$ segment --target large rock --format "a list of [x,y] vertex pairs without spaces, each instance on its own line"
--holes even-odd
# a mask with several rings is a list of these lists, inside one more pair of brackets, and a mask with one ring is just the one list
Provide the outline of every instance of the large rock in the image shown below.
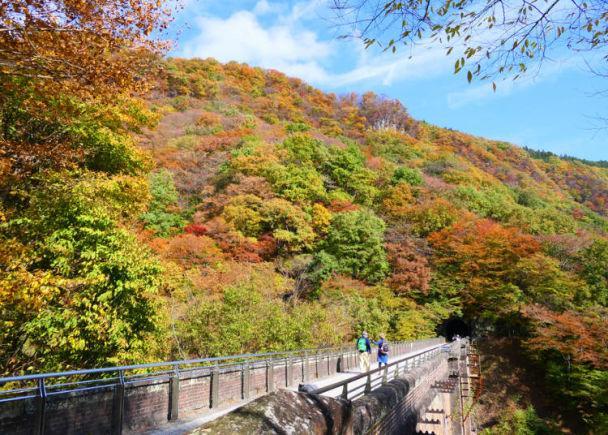
[[353,431],[349,428],[351,409],[351,402],[345,400],[294,392],[286,390],[280,390],[254,401],[192,432],[192,434],[217,434],[221,435],[246,434],[347,434]]

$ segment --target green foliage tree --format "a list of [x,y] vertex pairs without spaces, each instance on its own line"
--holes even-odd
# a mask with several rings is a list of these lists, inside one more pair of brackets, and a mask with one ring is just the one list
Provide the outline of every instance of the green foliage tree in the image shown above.
[[366,205],[371,205],[374,201],[378,194],[378,189],[373,185],[377,177],[376,173],[365,167],[365,159],[358,146],[354,144],[349,144],[345,149],[335,148],[330,148],[330,156],[325,166],[327,172],[331,178],[335,183],[353,196],[357,202]]
[[608,306],[608,241],[604,239],[595,239],[591,245],[583,250],[580,255],[580,262],[582,270],[582,275],[590,287],[592,295],[592,300],[604,306]]
[[120,219],[138,214],[146,197],[145,185],[123,178],[92,177],[85,173],[81,178],[63,174],[51,176],[35,191],[22,218],[10,220],[2,225],[2,243],[15,248],[16,252],[3,250],[0,263],[0,308],[2,372],[38,370],[53,370],[143,361],[151,356],[149,338],[159,332],[158,302],[155,296],[162,286],[162,268],[149,252],[141,247],[135,238],[116,224]]
[[371,282],[377,282],[385,277],[389,271],[389,267],[384,246],[384,239],[385,223],[372,212],[367,210],[360,210],[351,212],[339,213],[333,216],[326,238],[322,242],[316,259],[323,278],[332,273],[339,273],[348,275]]
[[291,135],[287,138],[279,145],[279,149],[283,149],[287,151],[287,162],[298,165],[304,165],[302,164],[319,166],[323,165],[328,159],[328,149],[322,142],[306,134],[300,133],[296,133]]
[[494,427],[482,431],[482,435],[505,435],[509,434],[524,435],[550,435],[555,433],[548,426],[537,414],[535,410],[531,405],[524,409],[517,409],[507,414],[502,416],[501,421]]
[[218,356],[239,354],[252,352],[284,350],[308,348],[323,341],[327,344],[338,344],[335,340],[341,340],[340,336],[315,335],[313,331],[322,331],[329,320],[323,310],[318,307],[312,309],[304,305],[286,306],[281,301],[264,295],[257,286],[247,283],[242,283],[225,289],[220,300],[201,301],[191,306],[184,321],[180,323],[180,334],[184,340],[184,344],[191,353],[201,356]]
[[274,198],[266,202],[253,194],[235,196],[224,209],[223,213],[227,221],[231,224],[246,237],[258,237],[269,232],[279,243],[285,252],[297,252],[311,248],[315,238],[315,234],[312,228],[309,216],[300,208],[283,199]]
[[492,218],[501,221],[507,221],[511,214],[515,204],[514,200],[507,191],[502,191],[495,189],[491,189],[479,190],[472,187],[459,186],[455,190],[454,194],[456,200],[463,206],[483,217]]
[[179,195],[174,185],[172,174],[166,170],[161,170],[150,174],[149,179],[151,196],[151,200],[147,211],[141,217],[147,228],[153,230],[159,237],[165,237],[180,231],[186,222],[179,213],[178,202]]
[[[375,155],[381,156],[394,163],[398,164],[402,164],[417,157],[420,157],[421,153],[410,145],[414,140],[409,136],[404,135],[392,130],[381,130],[377,131],[369,132],[366,137],[366,143]],[[401,120],[406,121],[405,115]]]
[[327,193],[325,189],[322,177],[312,165],[302,165],[290,164],[286,166],[280,165],[274,165],[270,167],[265,171],[266,177],[271,184],[276,193],[287,200],[299,203],[322,201],[326,199]]

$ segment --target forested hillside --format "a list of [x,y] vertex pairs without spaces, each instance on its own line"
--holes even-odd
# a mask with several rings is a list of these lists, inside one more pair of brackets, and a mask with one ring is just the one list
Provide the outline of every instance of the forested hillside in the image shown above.
[[[553,409],[544,413],[559,423],[559,414],[574,415],[574,423],[599,430],[608,426],[608,168],[531,152],[510,144],[476,137],[413,120],[400,102],[368,93],[337,96],[325,93],[279,72],[211,60],[169,59],[147,99],[121,98],[94,104],[77,97],[45,98],[27,78],[2,82],[0,184],[0,372],[4,374],[339,344],[352,340],[364,327],[374,337],[385,331],[390,341],[434,336],[449,318],[463,318],[481,336],[508,337],[519,345],[525,364],[542,374],[540,381],[553,400]],[[548,430],[527,406],[526,398],[505,398],[504,411],[497,412],[500,434],[521,428]]]

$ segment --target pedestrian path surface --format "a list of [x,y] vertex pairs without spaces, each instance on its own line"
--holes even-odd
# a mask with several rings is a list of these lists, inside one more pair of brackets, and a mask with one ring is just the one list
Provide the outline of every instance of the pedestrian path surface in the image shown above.
[[[358,369],[353,369],[320,379],[317,379],[310,383],[317,389],[358,376],[363,372]],[[353,399],[362,395],[367,381],[367,376],[361,378],[348,384],[349,393],[348,398]],[[438,345],[433,345],[425,348],[419,349],[413,351],[389,356],[389,363],[435,348]],[[381,371],[371,375],[372,390],[376,388],[382,384],[383,372]],[[338,387],[322,394],[324,396],[336,398],[342,394],[342,387]],[[377,349],[375,349],[370,357],[372,370],[378,367],[377,362]],[[389,380],[394,372],[395,367],[388,367]],[[294,391],[298,391],[298,384],[287,389]]]

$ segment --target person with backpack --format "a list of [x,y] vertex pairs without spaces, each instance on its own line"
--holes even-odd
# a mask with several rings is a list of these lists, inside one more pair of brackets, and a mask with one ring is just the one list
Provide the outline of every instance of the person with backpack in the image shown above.
[[366,372],[370,370],[370,365],[371,343],[365,330],[362,334],[357,340],[356,345],[357,350],[359,353],[359,361],[361,372]]
[[379,341],[373,343],[378,346],[378,355],[377,359],[379,368],[381,368],[384,363],[385,367],[388,363],[389,350],[389,346],[387,341],[382,334]]

